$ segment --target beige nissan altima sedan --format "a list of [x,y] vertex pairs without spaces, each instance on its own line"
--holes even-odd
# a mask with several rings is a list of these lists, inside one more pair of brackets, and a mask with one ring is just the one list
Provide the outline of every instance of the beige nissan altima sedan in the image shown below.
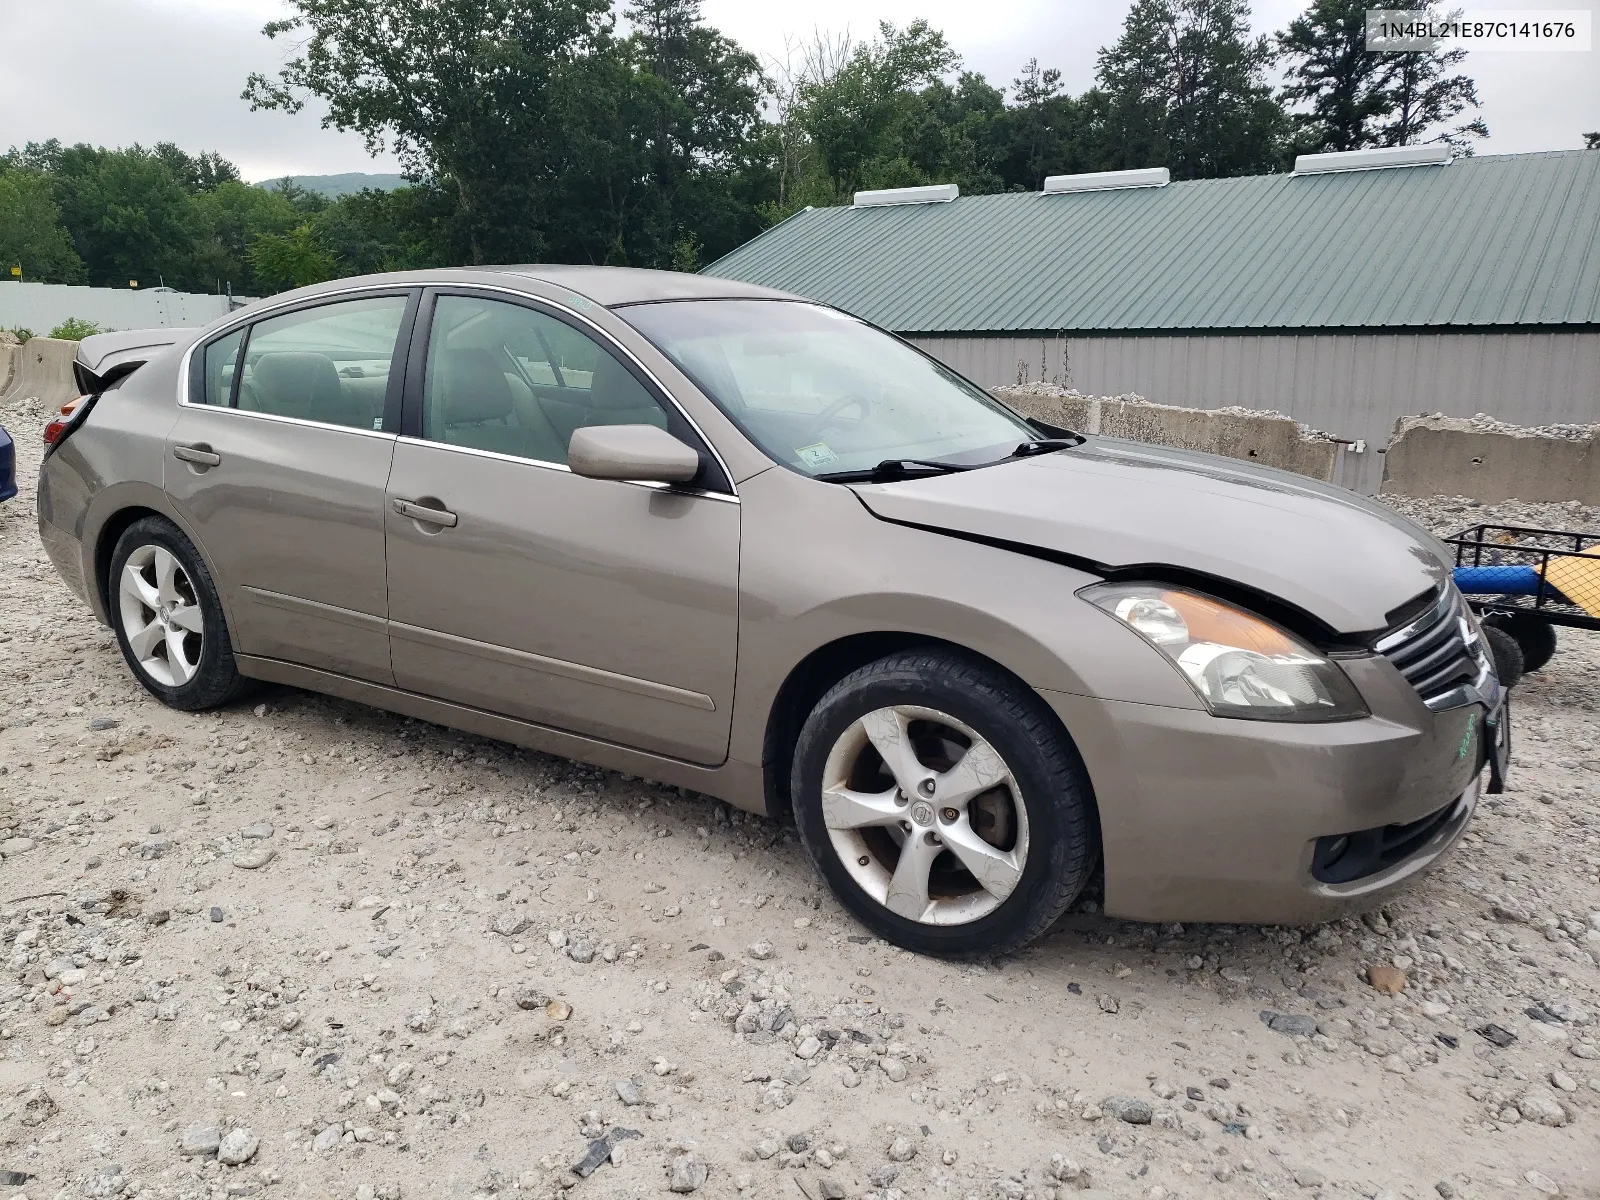
[[1497,787],[1508,740],[1503,696],[1473,616],[1452,584],[1442,546],[1395,514],[1340,489],[1233,461],[1031,424],[915,348],[840,311],[765,289],[704,277],[602,268],[523,267],[422,272],[343,280],[279,296],[103,369],[80,372],[89,398],[55,427],[39,483],[40,534],[58,571],[115,634],[138,681],[168,704],[191,711],[231,703],[256,679],[294,685],[690,788],[793,822],[838,898],[875,933],[915,950],[948,954],[1016,948],[1050,927],[1104,862],[1106,912],[1135,919],[1302,923],[1368,904],[1438,860],[1464,832],[1484,781]]

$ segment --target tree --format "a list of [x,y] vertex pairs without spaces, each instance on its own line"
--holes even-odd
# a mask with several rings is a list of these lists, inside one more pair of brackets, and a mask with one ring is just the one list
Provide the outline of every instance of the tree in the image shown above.
[[1375,51],[1367,49],[1365,0],[1316,0],[1276,40],[1286,63],[1282,100],[1297,108],[1292,117],[1303,149],[1310,151],[1339,151],[1408,144],[1429,139],[1464,146],[1466,139],[1485,136],[1488,130],[1480,118],[1468,121],[1453,129],[1439,129],[1478,103],[1472,79],[1447,73],[1465,57],[1465,50]]
[[316,216],[313,223],[320,241],[334,257],[342,274],[364,274],[450,265],[463,260],[457,240],[451,194],[426,184],[384,192],[370,189],[340,198]]
[[1488,137],[1487,124],[1478,117],[1444,129],[1468,109],[1480,107],[1473,79],[1463,74],[1448,73],[1466,57],[1466,50],[1459,48],[1443,51],[1436,46],[1426,51],[1383,53],[1389,61],[1382,86],[1387,108],[1375,131],[1378,146],[1398,146],[1425,142],[1442,142],[1461,152],[1471,154],[1470,139]]
[[397,154],[411,178],[434,180],[454,191],[472,261],[528,261],[543,249],[536,221],[541,188],[558,170],[564,118],[575,115],[558,94],[569,76],[597,52],[608,49],[612,30],[608,0],[439,0],[421,5],[408,0],[288,0],[293,15],[263,27],[269,39],[292,35],[302,39],[276,80],[253,73],[243,95],[255,108],[299,111],[310,94],[328,103],[324,125],[360,133],[373,153],[387,146]]
[[257,277],[272,291],[304,286],[333,278],[337,270],[336,260],[322,243],[309,221],[283,234],[263,234],[255,239],[247,254]]
[[1036,59],[1029,59],[1013,82],[1006,132],[1009,142],[999,167],[1005,189],[1038,191],[1048,175],[1096,170],[1102,168],[1101,151],[1095,136],[1104,95],[1092,90],[1077,98],[1062,91],[1059,70],[1041,68]]
[[[749,206],[741,201],[738,179],[753,168],[749,151],[763,124],[761,106],[765,83],[757,59],[701,20],[699,0],[634,0],[626,11],[635,28],[625,45],[627,102],[621,108],[622,122],[609,132],[613,145],[632,148],[640,156],[629,172],[639,185],[631,199],[632,219],[624,219],[620,205],[612,213],[613,224],[636,260],[661,265],[683,260],[682,245],[709,243],[719,254],[758,232]],[[607,197],[621,197],[635,191],[614,175],[608,182]]]
[[1278,39],[1279,52],[1287,62],[1282,97],[1286,104],[1307,106],[1292,117],[1307,152],[1351,151],[1372,145],[1377,121],[1389,104],[1381,86],[1385,63],[1366,47],[1365,0],[1315,0],[1308,10],[1294,19]]
[[1585,143],[1584,149],[1600,149],[1600,131],[1583,133]]
[[278,188],[257,187],[230,180],[193,197],[192,285],[206,291],[231,286],[237,294],[258,295],[274,290],[272,284],[258,278],[249,258],[250,247],[264,234],[282,235],[302,223],[312,214],[299,198]]
[[191,156],[172,143],[163,142],[155,145],[151,154],[166,166],[177,182],[192,194],[213,191],[223,184],[240,181],[241,177],[235,165],[215,152],[203,152],[197,156]]
[[11,279],[11,267],[21,267],[26,280],[50,283],[82,284],[87,281],[87,272],[67,230],[60,224],[60,214],[54,199],[52,181],[47,175],[33,170],[11,169],[0,171],[0,279]]
[[1177,178],[1191,179],[1265,172],[1280,168],[1286,155],[1287,118],[1265,80],[1274,55],[1266,37],[1250,37],[1247,0],[1135,0],[1117,43],[1100,51],[1097,80],[1104,97],[1101,155],[1109,168],[1131,168],[1166,165]]
[[852,46],[848,58],[830,78],[807,80],[800,90],[800,124],[816,148],[836,196],[843,198],[864,185],[889,186],[922,180],[906,158],[898,138],[916,90],[933,84],[961,62],[942,35],[919,19],[901,30],[886,21],[879,24],[879,40]]
[[105,150],[80,144],[69,148],[50,143],[27,149],[50,170],[61,218],[87,268],[88,282],[94,285],[124,287],[133,279],[147,286],[162,280],[175,287],[194,286],[191,274],[195,216],[191,198],[160,157],[136,145],[125,149]]

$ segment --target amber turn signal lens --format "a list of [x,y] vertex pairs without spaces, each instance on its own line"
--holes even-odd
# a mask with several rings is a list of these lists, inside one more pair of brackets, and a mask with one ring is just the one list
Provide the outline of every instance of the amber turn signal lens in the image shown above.
[[54,445],[59,439],[69,423],[74,413],[87,397],[81,396],[60,406],[60,415],[47,423],[44,428],[43,435],[43,440],[46,446]]

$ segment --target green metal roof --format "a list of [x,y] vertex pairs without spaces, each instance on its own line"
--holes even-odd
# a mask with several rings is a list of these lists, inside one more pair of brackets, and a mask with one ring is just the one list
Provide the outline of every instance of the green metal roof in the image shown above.
[[833,207],[801,211],[706,268],[706,274],[770,286],[822,300],[901,333],[945,333],[1552,325],[1600,323],[1600,150],[1460,158],[1450,164],[1295,176],[1287,174],[1173,183],[1164,187],[1061,194],[1017,193],[964,197],[948,203],[869,208]]

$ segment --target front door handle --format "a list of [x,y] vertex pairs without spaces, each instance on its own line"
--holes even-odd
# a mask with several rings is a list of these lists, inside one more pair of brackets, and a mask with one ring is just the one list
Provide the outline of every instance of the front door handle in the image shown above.
[[204,467],[214,467],[220,465],[222,460],[220,455],[216,453],[205,442],[191,445],[178,444],[173,447],[173,455],[180,460]]
[[446,527],[455,527],[458,521],[457,514],[444,509],[426,506],[399,498],[394,498],[393,505],[395,512],[421,522]]

